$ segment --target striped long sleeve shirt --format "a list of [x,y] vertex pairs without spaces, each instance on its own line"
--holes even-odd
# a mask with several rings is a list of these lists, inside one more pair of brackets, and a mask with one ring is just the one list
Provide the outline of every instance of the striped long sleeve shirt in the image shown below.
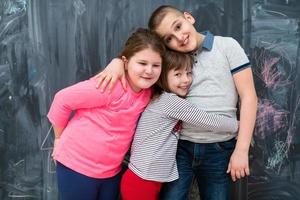
[[135,174],[144,179],[160,182],[169,182],[178,179],[178,174],[176,162],[176,154],[179,132],[175,127],[179,120],[213,131],[236,132],[238,128],[238,123],[236,119],[229,117],[205,112],[194,105],[172,93],[167,93],[165,92],[158,98],[150,103],[142,114],[138,124],[131,148],[131,153],[129,167]]

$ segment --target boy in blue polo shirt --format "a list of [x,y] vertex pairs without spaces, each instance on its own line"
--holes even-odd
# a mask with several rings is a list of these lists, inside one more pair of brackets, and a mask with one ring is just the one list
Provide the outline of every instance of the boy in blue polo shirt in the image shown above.
[[[168,48],[184,53],[193,53],[195,61],[193,69],[193,78],[194,80],[187,98],[191,102],[203,109],[209,112],[226,115],[236,118],[236,107],[239,95],[240,101],[240,127],[238,133],[218,132],[208,131],[194,126],[190,124],[183,123],[183,127],[178,145],[177,156],[177,163],[179,175],[179,179],[173,182],[166,184],[162,192],[162,199],[175,200],[187,199],[189,189],[194,176],[198,183],[201,200],[230,200],[230,176],[235,181],[250,174],[249,169],[248,153],[256,116],[257,100],[250,63],[244,51],[240,46],[237,41],[229,37],[213,36],[210,32],[202,33],[197,32],[194,26],[195,20],[192,15],[186,12],[182,12],[171,6],[161,6],[154,11],[151,16],[148,24],[150,29],[158,33],[161,37]],[[98,75],[102,81],[102,90],[110,81],[110,89],[117,78],[124,76],[122,60],[114,59],[109,65],[104,72]]]

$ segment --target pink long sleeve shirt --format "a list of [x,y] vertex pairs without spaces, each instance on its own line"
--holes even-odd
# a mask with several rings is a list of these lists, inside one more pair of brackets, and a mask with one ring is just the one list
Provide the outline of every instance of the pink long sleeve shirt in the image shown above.
[[[96,80],[91,79],[76,84],[61,90],[55,96],[49,112],[47,116],[51,123],[56,127],[65,128],[57,145],[54,152],[54,159],[75,171],[90,177],[99,178],[107,178],[116,175],[121,169],[121,164],[130,145],[133,137],[138,119],[148,103],[151,96],[151,90],[147,89],[137,93],[133,92],[129,86],[126,92],[119,82],[110,94],[106,92],[102,93],[95,88]],[[70,119],[71,111],[75,111],[74,116]]]

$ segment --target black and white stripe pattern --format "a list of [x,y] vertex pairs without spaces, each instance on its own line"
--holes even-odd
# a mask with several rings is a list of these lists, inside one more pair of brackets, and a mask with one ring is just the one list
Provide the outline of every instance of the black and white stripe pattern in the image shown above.
[[178,175],[176,161],[176,151],[178,141],[176,135],[171,133],[178,120],[193,124],[208,130],[217,131],[236,132],[238,127],[236,119],[224,116],[208,113],[198,108],[194,105],[172,93],[163,93],[159,98],[149,104],[143,113],[139,121],[131,148],[131,154],[129,168],[136,174],[142,178],[147,180],[151,180],[159,182],[169,182],[177,179]]

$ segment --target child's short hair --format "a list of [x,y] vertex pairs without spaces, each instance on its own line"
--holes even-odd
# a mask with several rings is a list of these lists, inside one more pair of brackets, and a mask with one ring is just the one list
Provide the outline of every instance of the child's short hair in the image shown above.
[[150,48],[156,52],[159,53],[162,58],[163,58],[165,51],[165,46],[162,41],[161,39],[155,32],[148,29],[143,28],[139,28],[134,32],[133,32],[129,38],[127,40],[119,56],[120,59],[124,55],[128,60],[138,52],[148,48]]
[[175,70],[187,67],[193,67],[194,61],[192,55],[184,53],[182,53],[167,49],[164,56],[162,64],[162,69],[161,74],[158,81],[157,82],[154,86],[154,94],[153,96],[154,98],[160,95],[163,91],[170,92],[169,86],[167,80],[167,76],[169,71],[173,69],[175,69]]
[[174,7],[170,5],[163,5],[154,10],[149,19],[148,24],[148,28],[151,30],[155,31],[156,29],[157,28],[168,13],[172,12],[176,14],[178,14],[178,16],[183,16],[183,13],[181,11]]

